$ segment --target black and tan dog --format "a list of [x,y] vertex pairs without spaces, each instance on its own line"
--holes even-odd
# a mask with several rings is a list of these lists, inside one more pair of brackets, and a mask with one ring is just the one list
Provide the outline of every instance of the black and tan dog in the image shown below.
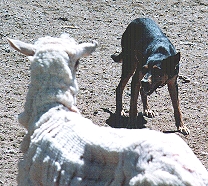
[[122,48],[122,52],[118,55],[111,55],[112,59],[116,62],[122,62],[122,74],[120,82],[116,90],[116,107],[117,121],[119,123],[122,111],[122,96],[124,88],[132,75],[131,90],[130,110],[129,115],[131,124],[135,124],[137,117],[137,101],[139,93],[140,92],[143,105],[143,110],[145,115],[149,117],[153,117],[155,116],[154,112],[150,110],[147,101],[147,96],[154,92],[156,89],[161,87],[167,84],[172,103],[174,109],[175,123],[178,131],[185,135],[189,134],[189,129],[183,124],[182,117],[179,105],[177,80],[179,69],[180,53],[176,53],[176,51],[173,45],[165,35],[154,21],[148,18],[139,18],[134,20],[130,23],[125,31],[122,36],[121,44]]

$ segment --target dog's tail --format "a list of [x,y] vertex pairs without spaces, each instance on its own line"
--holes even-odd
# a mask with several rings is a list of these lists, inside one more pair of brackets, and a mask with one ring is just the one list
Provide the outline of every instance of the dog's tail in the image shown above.
[[115,54],[111,55],[111,58],[115,61],[113,62],[122,63],[123,62],[122,51],[121,53],[117,55],[118,54]]

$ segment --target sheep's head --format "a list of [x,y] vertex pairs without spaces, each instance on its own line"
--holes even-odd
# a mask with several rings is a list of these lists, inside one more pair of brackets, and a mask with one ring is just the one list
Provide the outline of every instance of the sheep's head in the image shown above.
[[38,39],[34,44],[29,44],[18,40],[8,39],[10,46],[21,53],[27,56],[31,62],[31,82],[30,87],[25,105],[25,110],[19,117],[19,122],[27,128],[28,123],[31,116],[35,111],[35,107],[39,107],[44,106],[52,102],[56,102],[60,103],[73,110],[75,104],[75,100],[78,89],[78,86],[75,77],[80,58],[90,55],[94,51],[97,46],[96,40],[91,43],[82,43],[80,44],[76,43],[74,39],[69,37],[68,34],[62,34],[60,38],[54,38],[49,36]]
[[8,37],[8,41],[11,47],[23,54],[30,57],[28,58],[33,62],[38,56],[38,58],[43,57],[39,55],[47,52],[47,56],[43,56],[46,60],[50,60],[50,58],[54,58],[54,56],[50,56],[50,53],[56,53],[57,58],[61,54],[66,63],[69,67],[73,74],[72,74],[74,77],[78,64],[78,60],[83,57],[85,57],[89,55],[94,51],[97,46],[97,42],[96,41],[92,41],[92,43],[83,43],[79,44],[75,42],[74,38],[70,38],[68,34],[62,34],[60,38],[55,38],[48,36],[43,38],[39,38],[35,43],[36,44],[30,44],[17,40],[9,39]]

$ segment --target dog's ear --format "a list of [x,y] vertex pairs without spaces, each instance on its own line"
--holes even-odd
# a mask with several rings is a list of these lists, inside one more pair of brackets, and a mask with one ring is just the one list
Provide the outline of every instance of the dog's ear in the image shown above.
[[174,67],[178,65],[180,60],[180,53],[179,51],[176,55],[172,56],[169,57],[163,60],[162,65],[168,66],[173,68],[174,65]]
[[167,74],[172,76],[173,75],[178,73],[179,69],[180,53],[179,51],[176,55],[172,56],[169,57],[162,61],[162,69],[164,69],[164,70]]
[[173,59],[176,66],[179,62],[181,57],[181,55],[179,51],[175,56],[172,57],[175,59]]

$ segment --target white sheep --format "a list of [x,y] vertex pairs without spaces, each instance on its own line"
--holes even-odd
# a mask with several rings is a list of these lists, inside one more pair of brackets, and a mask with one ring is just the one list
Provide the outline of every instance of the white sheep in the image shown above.
[[98,42],[78,44],[66,35],[62,35],[59,39],[50,37],[40,38],[34,45],[25,43],[17,40],[8,39],[11,46],[18,51],[28,56],[31,61],[31,82],[25,105],[24,111],[19,117],[19,122],[29,130],[22,143],[22,150],[24,154],[23,160],[19,161],[18,185],[23,186],[37,186],[41,185],[48,186],[58,185],[62,186],[66,185],[77,186],[118,186],[137,185],[152,186],[156,185],[183,186],[204,186],[208,185],[208,173],[205,168],[187,145],[181,138],[174,134],[164,134],[159,132],[146,129],[115,129],[108,127],[100,127],[95,125],[89,120],[81,116],[75,104],[75,99],[78,89],[75,74],[79,59],[84,56],[88,55],[95,50]]

